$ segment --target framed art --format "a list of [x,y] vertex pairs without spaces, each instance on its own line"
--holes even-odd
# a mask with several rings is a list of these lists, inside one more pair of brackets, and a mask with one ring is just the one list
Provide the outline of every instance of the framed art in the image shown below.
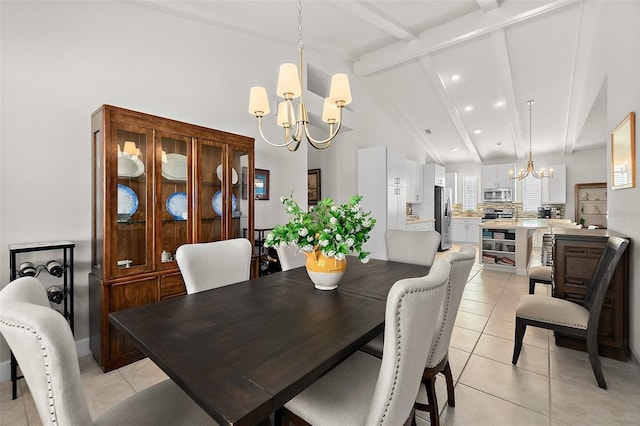
[[255,185],[255,200],[269,200],[269,179],[270,171],[261,169],[255,169],[255,177],[254,181]]
[[308,205],[316,205],[320,201],[321,197],[321,176],[320,169],[309,169],[308,172]]
[[612,174],[611,179],[612,189],[616,189],[631,188],[635,187],[635,112],[630,112],[618,126],[611,132],[611,168]]

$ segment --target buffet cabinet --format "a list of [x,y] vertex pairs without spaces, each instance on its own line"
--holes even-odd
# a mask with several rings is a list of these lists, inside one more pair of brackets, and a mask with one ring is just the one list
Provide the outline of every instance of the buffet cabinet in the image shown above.
[[[583,303],[590,285],[591,277],[611,235],[625,237],[616,233],[605,230],[554,229],[554,245],[553,258],[555,287],[553,291],[554,297],[565,299],[579,304]],[[623,361],[628,360],[629,308],[628,304],[629,286],[629,248],[626,249],[616,269],[605,298],[599,323],[598,338],[600,355]],[[555,332],[556,345],[587,351],[585,341]]]
[[254,138],[247,137],[111,106],[105,104],[92,115],[92,218],[91,271],[89,276],[90,346],[94,357],[105,372],[114,369],[144,357],[140,351],[109,324],[108,313],[154,302],[186,293],[184,283],[174,256],[177,248],[185,243],[208,242],[242,237],[243,227],[252,235],[254,231],[253,209],[254,179]]

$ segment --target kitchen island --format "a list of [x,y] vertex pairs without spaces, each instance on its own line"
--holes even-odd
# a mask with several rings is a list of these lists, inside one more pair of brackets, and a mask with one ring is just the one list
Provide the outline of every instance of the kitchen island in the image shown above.
[[531,254],[533,234],[540,228],[546,228],[550,225],[547,220],[541,219],[497,219],[480,223],[478,226],[480,230],[481,250],[480,262],[487,268],[509,272],[524,276],[528,275],[528,267]]

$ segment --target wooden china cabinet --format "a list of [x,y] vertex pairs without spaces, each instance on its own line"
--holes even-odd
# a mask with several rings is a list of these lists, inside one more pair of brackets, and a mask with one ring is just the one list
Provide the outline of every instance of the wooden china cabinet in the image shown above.
[[186,243],[215,241],[241,237],[244,227],[253,235],[254,225],[254,138],[246,137],[103,104],[92,116],[92,243],[91,272],[89,276],[90,346],[95,359],[105,372],[114,369],[144,357],[135,347],[109,324],[108,313],[154,302],[185,293],[184,283],[174,258],[177,247]]

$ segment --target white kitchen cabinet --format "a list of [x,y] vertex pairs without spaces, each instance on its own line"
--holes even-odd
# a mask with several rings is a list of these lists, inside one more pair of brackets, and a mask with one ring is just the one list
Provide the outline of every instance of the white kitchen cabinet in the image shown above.
[[408,173],[407,188],[407,203],[411,203],[414,204],[423,202],[424,198],[424,172],[423,165],[417,162],[410,160],[406,160]]
[[550,165],[554,172],[553,178],[545,179],[542,180],[542,193],[541,199],[542,203],[555,204],[562,204],[566,203],[566,164]]
[[480,218],[453,218],[451,222],[451,229],[452,241],[458,243],[469,243],[476,244],[480,241],[478,225],[482,222]]
[[[365,249],[371,252],[371,258],[386,259],[386,249],[384,237],[386,229],[406,229],[406,159],[403,152],[386,147],[372,147],[358,150],[358,188],[357,193],[363,196],[361,205],[364,210],[372,212],[372,217],[376,219],[376,224],[370,234],[370,239],[365,245]],[[390,185],[389,182],[399,182]],[[402,164],[401,171],[398,164]]]
[[458,201],[458,174],[455,172],[445,173],[445,187],[452,189],[452,203],[457,205]]
[[481,173],[481,186],[483,189],[488,188],[510,188],[514,195],[514,181],[508,177],[511,170],[515,174],[517,174],[514,163],[503,163],[505,164],[487,165],[483,165]]
[[429,186],[436,186],[445,187],[445,167],[434,163],[424,164],[424,176],[425,188],[429,182]]
[[382,147],[387,150],[386,163],[386,176],[388,185],[395,185],[405,187],[407,186],[408,171],[407,170],[406,156],[404,152],[398,150]]

